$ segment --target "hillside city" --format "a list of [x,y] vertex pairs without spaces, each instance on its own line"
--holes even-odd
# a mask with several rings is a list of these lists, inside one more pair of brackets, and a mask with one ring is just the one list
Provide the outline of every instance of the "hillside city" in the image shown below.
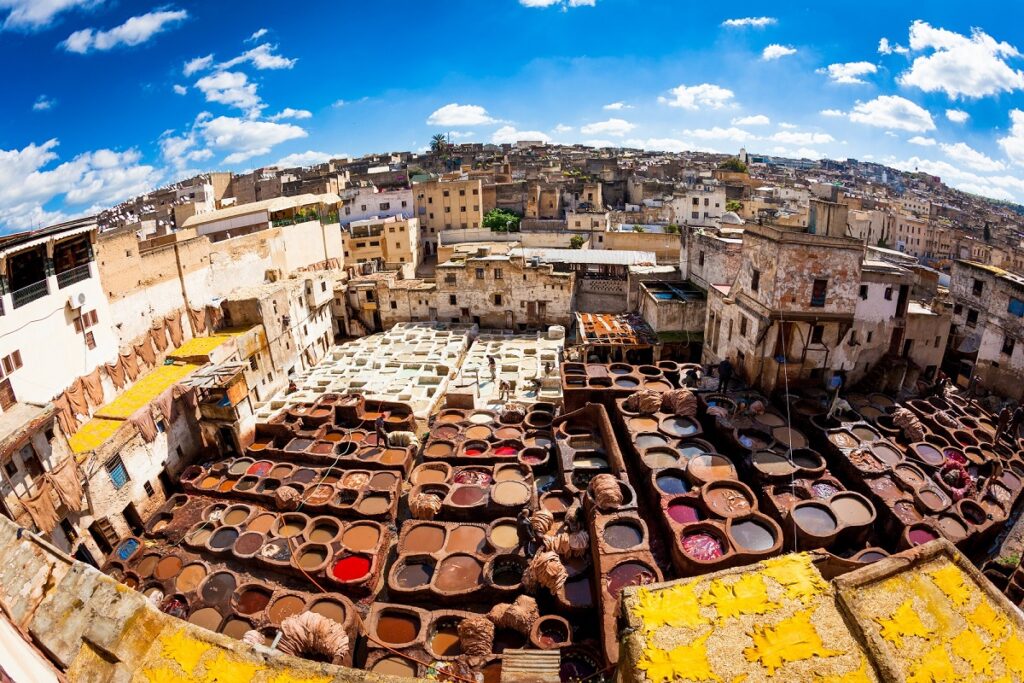
[[0,636],[0,680],[361,680],[375,674],[454,681],[861,681],[1024,680],[1024,526],[1018,524],[1024,475],[1024,207],[951,189],[940,177],[860,161],[562,145],[538,140],[501,144],[455,143],[439,132],[426,150],[340,158],[308,167],[207,172],[131,198],[92,216],[0,236]]

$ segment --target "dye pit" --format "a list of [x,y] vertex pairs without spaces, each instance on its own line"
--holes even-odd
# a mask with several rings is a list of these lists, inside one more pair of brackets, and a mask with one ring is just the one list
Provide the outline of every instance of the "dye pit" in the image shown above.
[[[824,575],[838,575],[936,538],[945,537],[980,565],[1020,499],[1024,464],[1017,440],[994,440],[994,419],[955,395],[897,402],[880,394],[850,394],[851,412],[826,418],[827,396],[814,391],[769,399],[752,392],[696,392],[685,401],[676,401],[683,365],[665,362],[654,365],[564,363],[560,370],[563,403],[539,401],[504,410],[442,407],[433,413],[419,443],[401,447],[378,442],[374,421],[383,416],[387,432],[417,430],[409,405],[327,393],[306,403],[293,402],[257,426],[255,440],[244,454],[195,464],[182,473],[180,491],[146,522],[146,534],[123,541],[109,556],[103,570],[153,599],[164,612],[237,639],[255,629],[271,644],[287,617],[310,611],[340,623],[353,645],[343,663],[379,673],[448,678],[468,661],[458,625],[529,595],[535,599],[540,618],[520,630],[499,622],[487,656],[473,658],[471,668],[489,683],[499,681],[503,661],[526,650],[559,649],[562,681],[610,677],[619,656],[618,598],[624,588],[746,565],[790,551],[816,551]],[[564,583],[530,586],[523,577],[532,557],[550,546],[565,565]],[[1022,570],[984,571],[1018,603],[1024,596]],[[910,440],[892,420],[899,407],[912,412],[921,426],[920,439]],[[615,509],[598,506],[596,483],[618,487]],[[545,518],[549,545],[523,527]],[[412,500],[433,500],[430,514],[412,510]],[[965,486],[953,486],[950,469],[966,472]]]

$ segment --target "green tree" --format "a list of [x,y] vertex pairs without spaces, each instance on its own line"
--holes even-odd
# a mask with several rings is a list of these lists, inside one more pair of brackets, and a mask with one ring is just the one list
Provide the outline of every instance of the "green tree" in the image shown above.
[[642,225],[638,224],[634,224],[632,227],[633,231],[637,233],[643,233],[646,231],[644,227]]
[[519,232],[521,218],[513,213],[501,209],[495,208],[488,212],[483,219],[483,226],[497,232]]
[[680,227],[676,224],[672,223],[665,226],[664,231],[667,234],[679,234],[681,231]]
[[742,210],[743,206],[741,202],[734,200],[727,200],[726,205],[726,210],[732,212],[738,213]]
[[441,133],[438,133],[432,136],[430,144],[430,148],[432,152],[441,154],[445,153],[448,147],[448,143],[445,134]]
[[573,235],[570,239],[570,248],[575,249],[581,249],[586,240],[582,235]]
[[732,157],[723,162],[719,165],[719,169],[742,173],[746,173],[748,169],[746,165],[736,157]]

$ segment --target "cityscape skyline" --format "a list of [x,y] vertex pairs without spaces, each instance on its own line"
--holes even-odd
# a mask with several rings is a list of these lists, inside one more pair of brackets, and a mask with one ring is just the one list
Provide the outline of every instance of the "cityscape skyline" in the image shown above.
[[[794,157],[856,158],[938,175],[952,187],[997,199],[1024,202],[1024,70],[1011,26],[1021,9],[979,5],[966,22],[950,3],[934,3],[927,12],[875,3],[852,17],[740,3],[731,10],[623,0],[503,0],[488,5],[486,17],[469,1],[438,5],[397,3],[386,16],[372,6],[300,7],[286,16],[234,11],[230,3],[143,6],[81,0],[52,3],[0,0],[0,55],[32,66],[12,74],[0,135],[0,231],[23,230],[94,211],[196,172],[317,163],[332,156],[427,148],[431,134],[445,131],[457,142],[514,142],[520,139],[678,151],[752,152]],[[310,26],[382,26],[359,43],[327,40]],[[632,23],[644,34],[607,38],[607,28]]]

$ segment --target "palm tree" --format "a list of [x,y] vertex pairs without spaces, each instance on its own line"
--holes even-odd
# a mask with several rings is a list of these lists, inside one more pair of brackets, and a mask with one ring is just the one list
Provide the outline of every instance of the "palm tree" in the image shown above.
[[432,136],[430,146],[431,151],[435,153],[442,153],[446,148],[448,143],[445,134],[439,133]]

